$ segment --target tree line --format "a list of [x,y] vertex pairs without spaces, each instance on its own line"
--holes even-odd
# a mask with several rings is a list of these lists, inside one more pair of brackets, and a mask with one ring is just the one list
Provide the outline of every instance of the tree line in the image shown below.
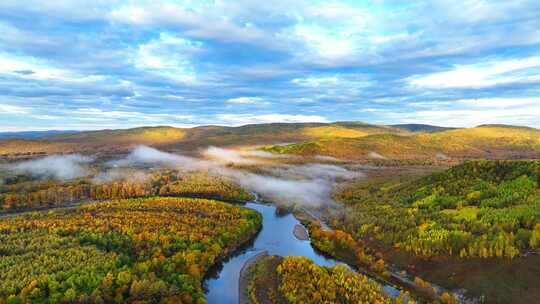
[[44,181],[40,180],[14,179],[7,181],[5,185],[0,185],[0,213],[6,213],[37,209],[43,209],[67,205],[85,201],[132,198],[159,195],[164,196],[188,196],[204,198],[212,198],[230,201],[246,201],[252,198],[251,194],[232,182],[205,172],[197,172],[185,173],[169,170],[153,172],[143,179],[131,179],[127,177],[118,181],[97,182],[91,178],[84,178],[68,182],[50,180]]

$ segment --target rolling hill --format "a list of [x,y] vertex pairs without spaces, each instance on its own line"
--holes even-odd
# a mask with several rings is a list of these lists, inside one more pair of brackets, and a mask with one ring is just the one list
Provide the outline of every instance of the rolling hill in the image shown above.
[[13,156],[43,154],[57,153],[88,152],[92,153],[99,152],[103,152],[124,151],[137,144],[156,145],[162,145],[175,143],[182,140],[187,132],[183,129],[168,127],[144,127],[125,130],[108,130],[81,132],[72,134],[65,134],[35,139],[26,139],[22,138],[12,139],[4,139],[0,140],[0,154],[6,156]]
[[193,150],[211,145],[222,146],[264,145],[311,140],[322,138],[356,138],[373,134],[393,133],[398,134],[403,134],[407,131],[391,127],[348,122],[331,124],[315,123],[290,123],[256,124],[237,127],[211,126],[205,126],[186,129],[170,127],[146,127],[123,130],[111,130],[91,131],[45,137],[36,139],[20,138],[0,139],[0,155],[7,156],[14,156],[56,153],[85,152],[89,153],[102,152],[123,152],[139,144],[143,144],[173,150]]
[[232,147],[245,146],[264,146],[267,151],[275,153],[311,156],[321,155],[351,160],[423,160],[430,159],[445,160],[449,158],[534,158],[540,156],[540,130],[531,128],[500,125],[484,125],[473,128],[454,129],[425,125],[400,125],[388,126],[374,125],[357,122],[339,122],[337,123],[288,123],[256,124],[237,127],[209,126],[190,128],[158,127],[146,127],[123,130],[108,130],[81,132],[72,134],[64,134],[39,138],[20,138],[0,139],[0,155],[4,157],[25,157],[55,153],[122,153],[140,144],[152,146],[171,151],[180,150],[185,152],[194,151],[211,145]]
[[453,129],[435,132],[408,134],[375,134],[354,138],[325,138],[286,145],[268,147],[264,149],[274,153],[310,156],[321,155],[353,160],[372,159],[384,159],[415,160],[434,159],[445,160],[450,157],[459,158],[488,158],[492,159],[505,158],[540,158],[540,130],[530,128],[499,125],[484,125],[473,128],[461,129]]

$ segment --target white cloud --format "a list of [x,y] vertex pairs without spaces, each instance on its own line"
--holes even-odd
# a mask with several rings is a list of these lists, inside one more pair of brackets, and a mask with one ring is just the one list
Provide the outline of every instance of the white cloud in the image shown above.
[[324,85],[336,85],[340,82],[339,78],[335,76],[327,77],[322,77],[308,76],[310,77],[300,78],[296,78],[290,81],[293,83],[297,85],[311,87],[318,87]]
[[193,120],[194,116],[187,114],[150,113],[131,111],[105,110],[94,108],[81,108],[66,114],[72,116],[77,120],[89,123],[98,122],[100,123],[105,122],[116,128],[120,127],[121,128],[141,126],[162,125],[167,125],[183,127],[193,125],[185,122],[189,122]]
[[349,31],[358,31],[364,28],[372,21],[370,12],[363,8],[349,4],[332,1],[325,1],[314,4],[310,3],[305,8],[305,15],[309,18],[316,18],[326,23],[335,24],[345,24],[352,27]]
[[412,35],[409,33],[405,32],[401,32],[401,33],[382,35],[375,35],[368,37],[368,42],[377,45],[381,45],[387,43],[393,43],[399,41],[405,42],[418,38],[417,35]]
[[222,11],[223,7],[203,4],[202,7],[194,7],[186,4],[174,3],[168,3],[160,1],[123,6],[110,12],[109,17],[112,21],[147,27],[157,29],[171,29],[183,31],[185,35],[192,38],[205,39],[213,39],[225,42],[251,42],[265,39],[265,35],[258,29],[252,25],[248,24],[244,24],[238,25],[231,21],[226,11]]
[[451,70],[432,74],[424,76],[415,76],[408,79],[410,85],[419,87],[436,88],[478,88],[487,87],[504,84],[508,84],[520,82],[536,82],[540,81],[540,57],[527,57],[529,58],[505,60],[495,60],[469,65],[455,65]]
[[307,77],[297,78],[292,79],[290,83],[303,87],[317,88],[340,89],[340,93],[343,94],[343,89],[356,89],[370,87],[372,83],[367,77],[362,74],[349,75],[339,74],[329,76],[318,76],[312,75]]
[[37,59],[30,57],[19,57],[7,54],[0,54],[0,74],[7,74],[27,79],[41,80],[46,79],[59,79],[68,80],[73,79],[74,75],[68,71],[48,66],[47,64]]
[[242,97],[232,98],[227,100],[227,103],[234,104],[257,104],[259,105],[264,104],[268,104],[268,102],[265,102],[263,98],[259,97],[250,97],[244,96],[246,97]]
[[362,112],[373,113],[381,111],[380,109],[374,108],[365,108],[358,110],[358,112]]
[[502,1],[480,0],[463,0],[458,2],[451,0],[440,0],[436,1],[432,1],[428,7],[438,12],[443,13],[447,16],[455,23],[470,23],[468,24],[499,22],[512,19],[515,14],[526,15],[535,13],[524,10],[524,6],[535,1]]
[[43,120],[54,120],[59,121],[57,120],[61,120],[65,117],[59,116],[50,115],[44,114],[34,114],[36,115],[31,115],[31,117],[36,119]]
[[[24,56],[12,55],[8,53],[0,53],[0,74],[15,80],[35,82],[45,82],[54,83],[58,86],[58,90],[63,90],[67,91],[73,89],[68,86],[75,85],[84,88],[89,86],[102,84],[109,80],[113,80],[109,76],[103,75],[86,73],[71,69],[62,67],[61,65],[55,64],[46,60],[28,56]],[[125,87],[129,87],[129,82],[125,81],[121,82],[121,86]],[[116,83],[112,85],[108,83],[109,88],[115,87],[119,87]],[[26,87],[22,86],[18,89],[22,90]]]
[[27,109],[23,107],[5,104],[0,104],[0,114],[26,114],[28,113]]
[[[410,120],[415,112],[426,116],[432,111],[487,111],[502,118],[502,109],[527,114],[522,108],[535,106],[536,100],[522,96],[537,96],[540,79],[540,56],[531,57],[540,39],[539,2],[534,0],[514,1],[466,0],[465,4],[451,0],[423,1],[412,3],[345,1],[195,1],[159,0],[29,1],[3,0],[0,4],[1,16],[11,16],[0,22],[0,98],[3,128],[28,127],[81,129],[166,124],[234,124],[285,121],[355,120],[382,121],[390,112],[402,112]],[[445,65],[430,75],[416,74],[439,61]],[[485,88],[474,92],[467,90],[437,91],[430,88]],[[526,118],[538,127],[538,119]],[[400,117],[383,121],[393,124]],[[511,60],[499,55],[516,57]]]
[[159,38],[140,45],[133,59],[135,67],[144,71],[149,72],[180,81],[194,83],[197,79],[193,66],[190,61],[190,57],[194,54],[200,52],[200,45],[185,39],[181,38],[165,33],[161,33]]
[[[315,26],[310,26],[298,25],[294,31],[295,35],[297,36],[307,44],[308,48],[303,51],[311,52],[315,52],[315,54],[323,58],[332,59],[340,59],[352,56],[355,51],[355,44],[351,37],[333,32],[321,27]],[[298,57],[304,57],[301,53]]]

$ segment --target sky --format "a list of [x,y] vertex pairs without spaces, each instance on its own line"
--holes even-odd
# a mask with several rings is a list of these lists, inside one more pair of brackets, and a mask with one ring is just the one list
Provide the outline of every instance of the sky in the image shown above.
[[377,124],[422,123],[446,126],[469,127],[490,122],[540,127],[540,0],[467,0],[399,1],[389,0],[355,1],[281,0],[195,1],[43,0],[1,0],[0,5],[0,131],[47,130],[78,130],[163,125],[186,127],[201,125],[240,125],[253,123],[359,121]]

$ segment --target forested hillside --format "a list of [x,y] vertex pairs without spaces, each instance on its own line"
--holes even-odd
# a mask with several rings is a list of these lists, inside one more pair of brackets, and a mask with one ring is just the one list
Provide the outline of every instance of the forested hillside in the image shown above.
[[201,282],[206,271],[218,260],[226,256],[239,245],[257,232],[261,223],[261,216],[255,211],[211,200],[179,198],[148,198],[105,202],[69,209],[32,213],[0,220],[0,303],[205,303]]
[[343,215],[343,219],[335,220],[333,224],[347,231],[353,232],[356,238],[375,240],[422,256],[455,255],[462,258],[479,257],[483,258],[494,257],[514,258],[521,253],[540,248],[540,161],[470,161],[446,171],[408,182],[394,181],[375,182],[364,181],[342,188],[335,197],[350,207]]

